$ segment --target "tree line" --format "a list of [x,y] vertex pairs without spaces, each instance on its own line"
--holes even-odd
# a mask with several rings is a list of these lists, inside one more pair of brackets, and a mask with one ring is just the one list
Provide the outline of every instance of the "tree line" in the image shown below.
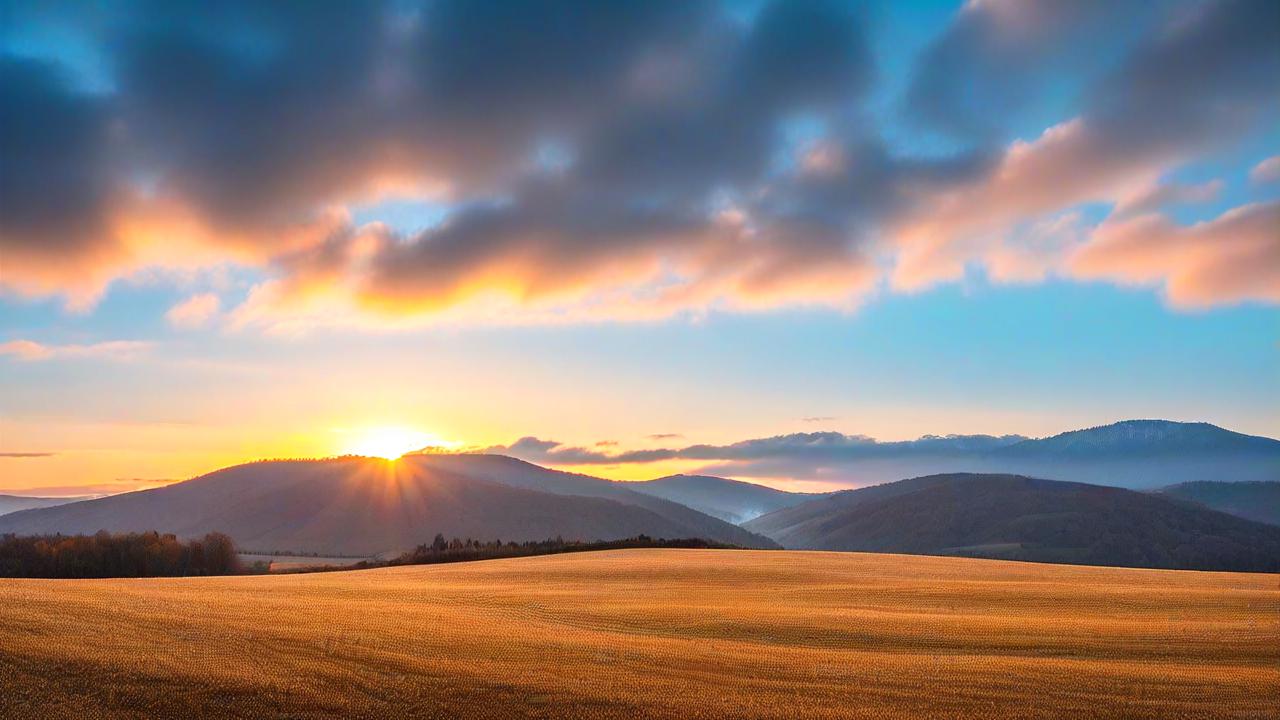
[[[390,565],[407,565],[456,562],[577,552],[622,549],[656,548],[709,549],[740,549],[740,546],[714,542],[699,538],[685,538],[675,539],[653,538],[643,534],[618,540],[586,542],[575,540],[566,540],[559,536],[544,540],[518,542],[482,541],[469,538],[446,540],[442,534],[437,534],[432,543],[422,545],[386,563]],[[375,567],[379,563],[360,563],[355,567]]]
[[[226,575],[267,572],[267,563],[247,567],[241,563],[234,542],[225,534],[213,532],[196,539],[180,540],[173,534],[163,534],[153,531],[138,533],[111,533],[104,530],[92,535],[52,535],[32,536],[0,535],[0,577],[43,578],[88,578]],[[734,549],[740,547],[697,538],[665,539],[640,535],[618,540],[587,542],[556,537],[537,541],[482,541],[469,538],[448,540],[438,533],[431,543],[422,545],[391,560],[362,562],[342,568],[310,568],[290,572],[306,572],[469,561],[603,550],[649,548]]]
[[89,578],[228,575],[243,572],[233,540],[222,533],[209,533],[200,538],[182,541],[172,534],[160,534],[154,531],[138,533],[112,533],[100,531],[93,535],[55,535],[33,536],[0,535],[0,577],[53,578]]

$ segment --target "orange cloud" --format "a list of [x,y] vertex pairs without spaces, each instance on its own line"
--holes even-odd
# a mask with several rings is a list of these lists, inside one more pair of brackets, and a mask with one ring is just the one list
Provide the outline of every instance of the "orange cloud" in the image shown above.
[[220,301],[217,295],[210,293],[201,293],[193,296],[173,306],[166,314],[166,318],[172,326],[184,328],[193,328],[203,326],[218,313],[220,306]]
[[1105,279],[1132,285],[1161,285],[1169,302],[1178,308],[1202,308],[1220,304],[1248,301],[1280,302],[1280,201],[1236,208],[1213,220],[1181,228],[1160,215],[1146,215],[1128,220],[1104,223],[1094,234],[1090,242],[1080,248],[1070,257],[1068,267],[1073,276],[1082,279]]
[[58,358],[97,358],[121,360],[134,358],[150,349],[153,344],[142,341],[110,341],[84,345],[80,344],[56,345],[49,345],[23,339],[19,339],[0,344],[0,355],[9,355],[24,361],[37,361]]
[[519,210],[486,211],[481,217],[464,217],[413,238],[399,238],[380,225],[368,226],[276,261],[276,277],[257,286],[232,314],[234,327],[259,327],[290,334],[323,324],[389,328],[456,322],[551,323],[606,320],[645,321],[709,309],[748,310],[814,303],[852,308],[875,287],[877,273],[871,260],[836,237],[817,242],[778,228],[762,233],[749,226],[741,215],[680,219],[659,216],[634,219],[613,217],[584,231],[574,218],[538,210],[533,218]]
[[1112,152],[1098,137],[1086,121],[1080,118],[1051,127],[1033,142],[1016,141],[1008,148],[994,172],[980,183],[942,191],[920,203],[918,211],[901,223],[893,238],[899,254],[891,279],[895,289],[914,290],[961,277],[967,262],[981,258],[1009,232],[1016,223],[1091,201],[1104,201],[1129,196],[1152,184],[1172,158],[1164,156],[1132,155]]
[[1265,159],[1256,164],[1252,169],[1249,176],[1251,181],[1258,184],[1271,183],[1280,181],[1280,155],[1276,155]]

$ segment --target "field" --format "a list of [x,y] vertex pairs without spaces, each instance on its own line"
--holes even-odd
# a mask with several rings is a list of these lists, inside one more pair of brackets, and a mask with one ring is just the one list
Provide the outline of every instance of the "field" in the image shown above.
[[1280,576],[1091,568],[948,558],[857,554],[696,550],[626,550],[468,563],[301,575],[141,580],[0,580],[0,717],[279,717],[948,718],[963,714],[985,717],[1275,717],[1280,688]]

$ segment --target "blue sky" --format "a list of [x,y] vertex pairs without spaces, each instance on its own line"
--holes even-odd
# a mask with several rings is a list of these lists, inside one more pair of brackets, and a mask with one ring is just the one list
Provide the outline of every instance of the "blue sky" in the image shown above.
[[[290,8],[117,5],[79,12],[6,1],[4,174],[0,333],[0,452],[49,453],[45,458],[0,458],[0,489],[177,478],[256,456],[342,453],[365,429],[396,427],[470,447],[505,443],[527,434],[582,446],[646,447],[654,433],[711,443],[819,429],[901,440],[931,433],[1046,434],[1138,416],[1200,421],[1280,437],[1280,135],[1275,97],[1280,61],[1271,3],[1210,0],[1075,8],[1043,3],[728,4],[621,11],[550,4],[533,20],[511,7],[404,3],[331,16]],[[470,34],[497,39],[477,52]],[[633,478],[661,468],[616,468]]]

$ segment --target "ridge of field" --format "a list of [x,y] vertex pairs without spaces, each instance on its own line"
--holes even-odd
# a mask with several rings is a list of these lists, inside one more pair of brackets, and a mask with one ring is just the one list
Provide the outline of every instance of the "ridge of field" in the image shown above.
[[1269,716],[1280,687],[1280,576],[1071,566],[938,557],[789,551],[626,550],[304,575],[104,580],[9,580],[0,585],[0,717],[279,717],[862,718],[1041,717],[1259,718]]

